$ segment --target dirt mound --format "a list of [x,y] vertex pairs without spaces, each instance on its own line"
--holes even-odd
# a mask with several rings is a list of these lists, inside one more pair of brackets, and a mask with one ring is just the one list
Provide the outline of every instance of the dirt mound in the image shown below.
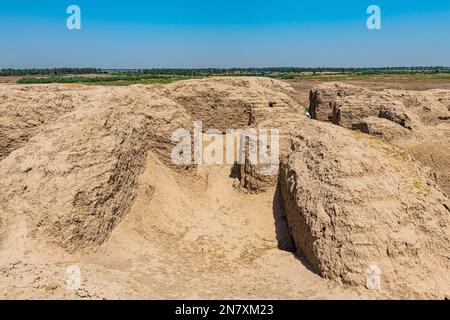
[[349,128],[353,128],[360,120],[369,117],[377,117],[388,120],[407,129],[411,130],[420,126],[420,122],[412,113],[407,111],[401,102],[393,98],[387,99],[383,96],[379,97],[375,96],[368,97],[356,95],[340,99],[332,103],[333,107],[333,111],[331,119],[332,123]]
[[269,117],[273,109],[280,109],[284,112],[301,112],[299,106],[290,95],[294,92],[291,86],[281,81],[265,78],[241,77],[243,78],[220,78],[184,81],[171,84],[166,87],[166,94],[184,107],[194,120],[202,120],[204,129],[213,128],[223,132],[227,129],[241,129],[255,123],[260,123]]
[[403,148],[416,159],[431,169],[430,175],[447,195],[450,196],[450,139],[447,135],[447,138],[442,139],[432,139],[432,138],[421,141],[410,141],[406,140]]
[[363,118],[370,116],[376,116],[385,118],[405,127],[411,130],[413,125],[434,125],[442,123],[449,116],[450,98],[450,91],[444,90],[407,91],[397,90],[384,90],[376,91],[338,82],[333,82],[319,85],[311,89],[310,96],[310,112],[313,119],[331,122],[350,128],[357,122]]
[[184,110],[172,101],[152,92],[142,92],[135,98],[129,93],[112,93],[103,96],[104,91],[91,90],[90,95],[103,95],[96,104],[83,105],[71,113],[67,114],[54,123],[43,128],[40,133],[32,138],[26,146],[14,152],[0,163],[0,170],[2,177],[2,217],[9,219],[27,219],[32,234],[57,243],[71,250],[79,249],[90,244],[102,244],[125,214],[134,200],[136,179],[141,174],[144,161],[149,150],[153,149],[159,153],[170,154],[170,139],[172,131],[189,124]]
[[[341,83],[331,83],[317,86],[311,90],[311,108],[319,111],[312,111],[312,117],[318,120],[330,122],[350,129],[354,129],[383,138],[402,148],[417,159],[424,165],[433,169],[433,174],[443,191],[450,195],[450,181],[449,177],[450,167],[445,159],[449,158],[448,147],[450,143],[450,137],[448,133],[450,129],[450,125],[445,119],[449,115],[450,99],[450,91],[444,90],[411,91],[389,90],[373,91]],[[427,149],[432,149],[431,154]],[[427,143],[430,147],[426,147]]]
[[[272,174],[267,174],[268,165],[266,164],[252,163],[249,156],[248,147],[249,141],[247,140],[245,159],[244,163],[238,167],[240,184],[244,189],[252,193],[258,193],[265,192],[276,186],[278,182],[278,170]],[[279,137],[277,149],[280,159],[286,156],[290,148],[289,141],[291,133],[291,128],[298,123],[302,123],[308,119],[304,114],[297,112],[293,113],[279,112],[274,112],[269,118],[269,119],[253,125],[249,127],[258,131],[262,129],[275,129],[279,130]],[[269,150],[275,151],[272,140],[268,139]]]
[[373,116],[371,116],[362,119],[358,122],[352,125],[352,129],[358,130],[362,132],[370,135],[379,137],[389,141],[400,138],[408,137],[408,135],[411,135],[410,131],[386,119]]
[[369,275],[367,270],[374,266],[381,270],[382,288],[404,295],[443,298],[450,288],[448,277],[450,242],[450,201],[427,177],[427,173],[402,150],[376,139],[332,125],[308,121],[292,128],[291,153],[281,164],[280,184],[288,223],[297,248],[306,256],[320,275],[348,284],[365,286]]
[[[311,113],[347,128],[341,128],[325,123],[310,121],[302,116],[279,115],[254,127],[282,127],[280,144],[281,160],[281,173],[278,180],[282,192],[287,221],[297,248],[321,275],[348,284],[366,286],[375,267],[382,272],[382,288],[398,296],[409,298],[413,297],[442,298],[450,291],[450,284],[447,279],[450,238],[449,198],[442,190],[446,191],[448,184],[450,145],[448,138],[449,127],[442,123],[436,126],[414,108],[421,108],[426,98],[419,101],[414,92],[404,93],[397,92],[379,93],[351,86],[340,88],[340,84],[327,84],[311,90],[311,104],[322,110]],[[277,184],[275,178],[258,175],[259,167],[246,162],[241,168],[241,183],[252,191],[263,192]],[[442,96],[445,92],[441,91],[433,109],[441,112],[444,108]],[[430,92],[416,93],[422,97],[429,97]],[[368,135],[345,129],[360,130]]]
[[[0,87],[0,109],[5,111],[0,133],[2,146],[0,167],[0,296],[10,298],[62,297],[79,298],[306,298],[441,297],[448,288],[449,200],[428,177],[433,174],[409,158],[408,154],[418,153],[426,147],[415,142],[430,142],[421,161],[434,164],[433,169],[448,164],[448,157],[441,156],[450,132],[445,121],[433,119],[424,108],[431,105],[432,114],[445,116],[442,107],[447,103],[445,91],[436,92],[438,101],[431,104],[413,94],[393,93],[380,104],[377,94],[357,87],[341,88],[339,84],[330,84],[326,90],[318,88],[311,94],[314,116],[331,122],[336,117],[348,126],[391,141],[387,142],[369,135],[309,119],[293,98],[295,94],[290,86],[278,80],[242,77],[192,80],[166,85],[140,85],[125,87],[65,86],[60,85]],[[170,159],[174,144],[170,137],[176,129],[192,130],[193,122],[203,120],[203,129],[279,129],[281,174],[268,175],[248,159],[240,166],[224,165],[176,166]],[[382,272],[382,291],[368,291],[362,288],[366,266],[378,265]],[[81,289],[73,291],[66,289],[62,275],[72,263],[82,269],[83,280]],[[292,248],[291,235],[298,249],[325,279],[314,274],[304,258],[284,250]],[[448,180],[448,171],[441,170],[434,178],[438,181]],[[358,113],[345,112],[347,106],[357,107]],[[397,147],[402,136],[406,153]],[[367,108],[364,101],[370,96],[374,99]],[[358,286],[342,286],[338,281]],[[242,192],[239,185],[253,192]],[[432,126],[440,131],[427,130]]]
[[[93,87],[81,86],[69,94],[76,96],[82,92],[88,94],[90,103],[83,102],[51,121],[42,125],[23,146],[18,147],[0,162],[1,183],[0,226],[1,244],[0,257],[0,296],[8,299],[23,298],[155,298],[334,298],[338,297],[355,298],[362,294],[357,289],[341,287],[314,274],[292,254],[278,249],[278,239],[287,238],[278,219],[280,204],[274,188],[258,195],[249,195],[234,189],[235,180],[229,177],[231,166],[197,167],[192,175],[168,161],[172,145],[170,139],[173,129],[190,128],[194,119],[172,95],[167,86]],[[211,90],[219,95],[224,94],[223,85],[230,86],[233,94],[223,100],[235,101],[241,99],[253,108],[260,104],[267,116],[285,107],[273,104],[267,95],[278,94],[285,99],[290,99],[286,92],[276,93],[276,86],[285,87],[282,82],[240,78],[213,80]],[[82,282],[80,289],[70,289],[65,281],[68,266],[80,268]],[[238,97],[244,88],[250,91],[263,91],[257,103]],[[214,111],[202,119],[217,129]],[[39,86],[40,90],[56,90],[51,86]],[[231,117],[228,110],[223,116]]]
[[[57,243],[67,249],[74,250],[88,246],[102,244],[128,211],[136,196],[136,180],[144,169],[144,161],[150,150],[167,166],[184,172],[185,168],[171,163],[171,152],[175,143],[171,141],[172,133],[181,128],[191,130],[193,125],[192,119],[202,121],[213,128],[247,128],[250,117],[254,122],[256,113],[264,117],[276,110],[294,110],[298,106],[288,95],[290,87],[282,82],[268,79],[246,78],[233,79],[221,78],[187,81],[165,86],[134,86],[127,88],[95,88],[67,89],[63,86],[44,86],[30,87],[10,86],[12,94],[5,95],[2,107],[6,109],[13,105],[24,110],[20,113],[12,111],[6,114],[11,123],[26,123],[33,119],[39,122],[39,128],[21,127],[5,131],[10,137],[19,134],[20,140],[9,139],[17,150],[0,162],[0,173],[4,177],[1,189],[2,213],[5,226],[23,217],[27,222],[27,228],[23,232]],[[49,102],[41,109],[39,97],[46,92],[51,92],[44,102]],[[211,111],[211,105],[218,110]],[[27,141],[23,148],[18,148]]]
[[340,83],[326,83],[315,87],[310,90],[310,102],[309,111],[312,118],[322,121],[331,121],[333,117],[334,103],[337,97],[343,98],[357,94],[366,92],[366,90],[362,88],[356,86]]
[[70,88],[62,86],[0,86],[0,160],[6,157],[9,153],[23,146],[34,135],[39,132],[39,129],[42,125],[50,123],[66,113],[73,111],[76,107],[82,104],[88,104],[91,99],[87,91],[79,90],[71,90]]

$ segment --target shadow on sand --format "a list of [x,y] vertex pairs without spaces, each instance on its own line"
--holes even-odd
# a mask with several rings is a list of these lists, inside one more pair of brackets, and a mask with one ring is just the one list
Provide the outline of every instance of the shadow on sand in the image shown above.
[[316,273],[314,269],[304,256],[296,249],[288,224],[283,205],[282,197],[280,187],[278,183],[274,196],[273,203],[273,212],[276,235],[277,240],[279,249],[284,251],[291,252],[298,261],[307,268],[310,272]]

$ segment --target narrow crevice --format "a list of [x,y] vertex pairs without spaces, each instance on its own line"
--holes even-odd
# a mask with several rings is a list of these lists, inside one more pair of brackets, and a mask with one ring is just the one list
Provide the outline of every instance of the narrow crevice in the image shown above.
[[294,243],[291,233],[289,229],[282,201],[282,198],[280,188],[278,183],[274,196],[273,205],[273,212],[275,228],[276,233],[276,237],[278,244],[278,248],[281,250],[290,252],[295,253],[296,249]]

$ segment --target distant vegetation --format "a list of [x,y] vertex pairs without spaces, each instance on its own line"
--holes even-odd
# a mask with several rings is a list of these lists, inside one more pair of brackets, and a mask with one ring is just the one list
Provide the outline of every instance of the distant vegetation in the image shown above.
[[450,67],[398,67],[376,68],[327,68],[329,67],[317,68],[289,67],[272,67],[268,68],[240,68],[218,69],[214,68],[200,69],[153,69],[135,70],[134,72],[146,74],[161,75],[161,74],[168,75],[202,76],[215,75],[234,75],[238,74],[262,76],[273,75],[278,75],[282,74],[287,75],[292,75],[306,73],[362,73],[366,74],[389,73],[406,73],[417,72],[438,73],[445,72],[450,73]]
[[37,84],[60,83],[74,83],[108,85],[106,84],[117,85],[127,85],[140,83],[144,84],[159,83],[163,84],[186,79],[186,77],[176,76],[155,76],[131,74],[124,74],[118,75],[93,77],[71,76],[61,76],[39,77],[24,77],[17,80],[17,83],[22,84]]
[[401,76],[430,77],[450,80],[450,67],[396,67],[374,68],[327,68],[278,67],[264,68],[230,68],[226,69],[216,68],[190,69],[163,69],[159,68],[147,69],[109,69],[87,68],[65,68],[43,69],[0,69],[0,76],[13,76],[20,77],[16,83],[71,83],[104,84],[125,85],[137,83],[167,83],[184,79],[214,76],[261,76],[282,79],[317,80],[325,81],[332,80],[356,80],[369,77],[388,76],[396,75]]

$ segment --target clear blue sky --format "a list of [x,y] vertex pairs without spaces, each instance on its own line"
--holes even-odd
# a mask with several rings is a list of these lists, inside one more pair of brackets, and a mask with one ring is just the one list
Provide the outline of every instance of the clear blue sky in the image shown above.
[[[0,5],[0,68],[76,66],[114,68],[189,67],[329,66],[375,66],[450,65],[450,0],[307,0],[131,0],[123,1],[85,0],[1,0]],[[378,4],[382,10],[382,30],[372,32],[366,28],[366,9],[371,4]],[[66,8],[72,4],[80,5],[82,13],[82,30],[71,31],[66,28]]]

